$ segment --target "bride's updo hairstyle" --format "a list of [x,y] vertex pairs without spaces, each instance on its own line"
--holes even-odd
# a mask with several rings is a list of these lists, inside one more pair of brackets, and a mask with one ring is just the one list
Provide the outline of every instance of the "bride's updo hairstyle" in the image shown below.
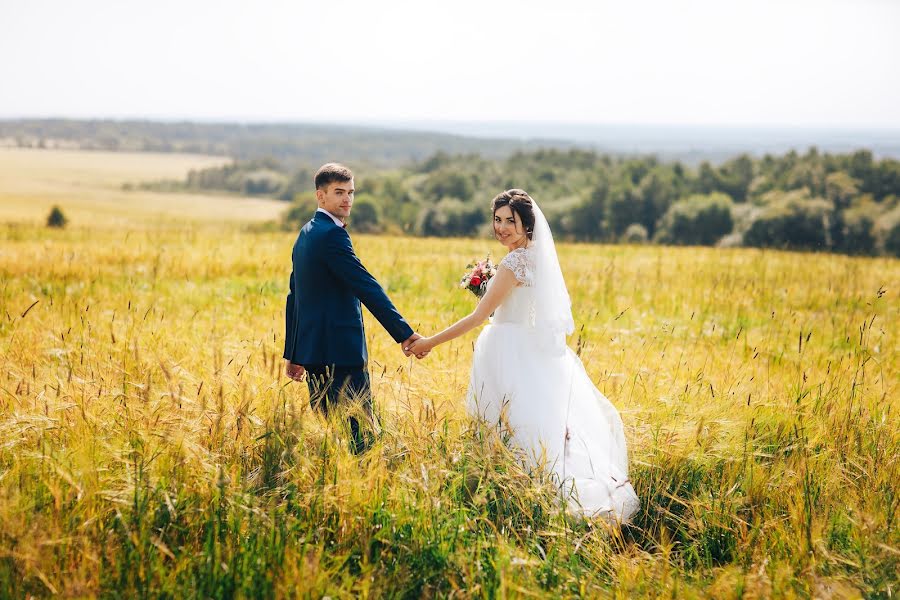
[[492,213],[495,214],[498,209],[504,206],[509,206],[512,211],[519,216],[526,233],[528,240],[532,240],[534,231],[535,221],[535,217],[532,198],[522,189],[513,188],[500,193],[492,200]]

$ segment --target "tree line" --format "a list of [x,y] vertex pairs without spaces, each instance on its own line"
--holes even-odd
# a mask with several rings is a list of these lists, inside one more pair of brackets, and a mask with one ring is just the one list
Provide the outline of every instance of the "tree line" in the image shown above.
[[[489,230],[489,202],[497,192],[513,187],[525,188],[542,207],[559,238],[580,241],[767,247],[827,251],[865,255],[888,254],[900,257],[900,161],[890,159],[876,160],[868,150],[842,155],[821,154],[814,147],[802,155],[796,152],[759,158],[741,155],[716,166],[703,162],[696,170],[677,162],[664,163],[653,157],[621,158],[580,150],[546,150],[516,154],[505,160],[487,159],[477,155],[452,156],[441,152],[404,170],[363,175],[357,183],[358,193],[352,217],[355,229],[442,237],[480,235]],[[284,223],[293,228],[307,217],[313,201],[309,190],[296,192]],[[304,172],[303,183],[311,179]]]
[[[558,238],[577,241],[766,247],[840,252],[848,254],[900,256],[900,160],[875,158],[867,149],[848,154],[823,154],[813,147],[802,154],[792,151],[780,156],[766,155],[758,159],[745,154],[715,165],[703,161],[696,169],[679,162],[664,162],[655,157],[618,157],[579,149],[518,152],[505,159],[487,158],[478,154],[452,155],[441,151],[401,169],[357,171],[357,196],[352,218],[357,231],[398,233],[437,237],[483,235],[489,228],[488,202],[497,192],[513,187],[523,187],[540,203]],[[312,167],[287,169],[274,159],[243,161],[191,172],[184,181],[146,184],[157,189],[215,190],[279,198],[293,203],[284,220],[284,227],[294,228],[307,219],[313,205]]]

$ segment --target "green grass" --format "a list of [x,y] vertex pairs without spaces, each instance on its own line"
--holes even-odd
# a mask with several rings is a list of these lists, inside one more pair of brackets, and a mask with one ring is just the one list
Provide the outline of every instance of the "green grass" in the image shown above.
[[[47,230],[22,224],[0,230],[0,597],[285,597],[578,596],[655,597],[892,597],[898,592],[900,444],[897,343],[899,260],[747,250],[560,245],[579,330],[570,338],[589,374],[622,413],[631,457],[631,475],[643,509],[620,533],[563,516],[548,478],[524,471],[508,447],[465,415],[463,405],[475,333],[435,350],[425,362],[410,361],[368,315],[372,379],[385,434],[363,458],[350,455],[340,421],[326,422],[309,410],[305,387],[282,375],[283,310],[293,235],[248,232],[235,226]],[[471,310],[472,296],[454,287],[467,261],[503,249],[485,240],[423,240],[354,236],[359,254],[388,289],[403,314],[424,334],[442,327]]]

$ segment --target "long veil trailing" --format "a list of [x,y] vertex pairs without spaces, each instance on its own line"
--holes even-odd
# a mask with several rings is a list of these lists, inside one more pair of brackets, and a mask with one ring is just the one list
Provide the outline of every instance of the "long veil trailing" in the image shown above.
[[537,203],[533,201],[535,224],[533,235],[533,244],[535,265],[534,280],[534,310],[533,321],[535,328],[539,331],[545,349],[557,353],[564,353],[566,346],[565,337],[574,331],[574,322],[571,309],[571,302],[562,273],[549,223]]

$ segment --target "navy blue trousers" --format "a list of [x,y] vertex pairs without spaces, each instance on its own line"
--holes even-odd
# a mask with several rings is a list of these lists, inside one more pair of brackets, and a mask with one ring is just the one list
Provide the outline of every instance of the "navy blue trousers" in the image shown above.
[[[365,366],[355,367],[346,367],[330,365],[304,365],[307,375],[311,407],[326,416],[339,407],[348,409],[347,421],[351,436],[351,450],[358,455],[368,449],[374,439],[374,433],[377,428],[374,412],[369,373]],[[360,416],[365,423],[360,424]]]

